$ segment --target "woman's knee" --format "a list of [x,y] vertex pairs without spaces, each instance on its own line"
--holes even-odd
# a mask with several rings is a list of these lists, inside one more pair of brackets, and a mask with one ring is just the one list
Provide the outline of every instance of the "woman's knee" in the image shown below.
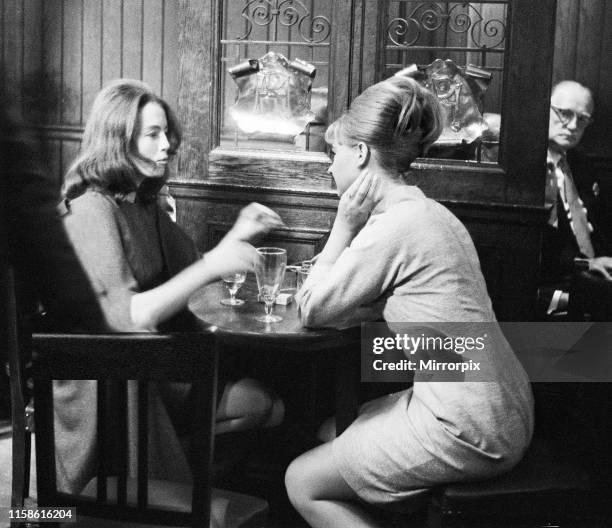
[[287,493],[290,501],[297,510],[302,510],[306,504],[312,500],[312,496],[309,488],[308,465],[304,460],[304,454],[291,462],[286,471],[285,476],[285,484]]
[[285,484],[289,498],[294,506],[300,511],[313,506],[316,501],[323,500],[346,500],[355,498],[355,494],[342,477],[333,457],[331,442],[317,447],[301,455],[290,464],[285,475]]
[[284,418],[285,414],[285,406],[283,401],[281,398],[272,396],[272,404],[270,412],[267,421],[262,425],[265,427],[273,427],[277,426],[281,424]]
[[247,422],[252,426],[276,425],[282,421],[284,414],[284,406],[281,399],[275,398],[269,390],[258,381],[249,378],[245,378],[227,385],[219,405],[219,414],[226,419],[241,419]]

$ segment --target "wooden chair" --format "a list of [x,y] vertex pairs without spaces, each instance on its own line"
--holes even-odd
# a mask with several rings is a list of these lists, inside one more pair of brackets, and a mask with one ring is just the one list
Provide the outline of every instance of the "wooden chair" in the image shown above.
[[0,260],[0,337],[2,346],[6,351],[6,359],[9,375],[12,428],[12,469],[11,508],[21,508],[29,494],[31,442],[31,412],[26,403],[28,399],[25,393],[25,385],[23,377],[24,366],[19,348],[20,343],[15,290],[15,282],[12,268],[6,261]]
[[[75,506],[82,526],[82,515],[140,523],[192,526],[245,527],[262,527],[265,521],[267,503],[261,499],[211,488],[211,474],[216,387],[217,353],[213,334],[184,333],[168,335],[148,334],[81,335],[34,334],[33,339],[33,373],[36,408],[36,445],[38,506]],[[97,379],[97,476],[79,495],[58,491],[56,483],[52,381],[60,379]],[[196,396],[193,405],[193,486],[148,478],[148,385],[156,380],[191,381]],[[136,477],[131,476],[128,467],[128,433],[127,429],[128,379],[137,381],[137,405],[138,428]],[[119,437],[118,444],[109,442],[111,435]],[[109,409],[108,402],[114,398],[117,406]],[[110,458],[117,459],[115,464],[106,463]],[[114,417],[111,424],[108,419],[110,412]]]
[[471,527],[481,527],[512,528],[522,526],[534,528],[541,527],[568,527],[591,526],[587,517],[590,513],[589,502],[590,478],[579,463],[552,451],[547,443],[535,439],[522,461],[510,472],[497,478],[483,481],[453,484],[439,488],[429,503],[428,528]]
[[[11,406],[13,425],[12,448],[12,507],[21,508],[29,495],[30,439],[33,427],[32,408],[27,405],[26,378],[32,375],[36,409],[37,493],[39,506],[76,506],[80,526],[131,526],[144,523],[185,526],[262,527],[269,507],[264,500],[228,491],[211,489],[211,473],[216,387],[217,354],[214,334],[209,333],[81,335],[67,334],[30,334],[18,318],[13,271],[8,261],[0,259],[0,338],[7,355],[10,376]],[[97,415],[97,477],[78,495],[59,492],[56,486],[52,386],[53,379],[99,379],[97,386],[98,408],[90,410]],[[147,385],[156,380],[183,380],[193,382],[195,398],[193,410],[193,486],[148,478],[147,433]],[[127,467],[128,434],[127,419],[127,380],[137,380],[138,389],[138,464],[136,477],[131,477]],[[109,423],[104,419],[110,411],[115,414],[114,425],[120,424],[112,437],[119,442],[110,445]],[[24,365],[30,357],[33,342],[32,372],[24,373]],[[117,408],[107,409],[109,390],[118,404]],[[112,453],[117,462],[114,468],[104,463]]]
[[507,528],[526,527],[532,528],[545,527],[597,527],[601,516],[595,507],[594,488],[598,485],[584,453],[593,444],[586,444],[581,451],[579,443],[571,441],[571,437],[586,437],[583,425],[566,405],[567,389],[571,388],[569,383],[534,383],[536,419],[534,437],[523,459],[509,472],[493,479],[471,482],[450,484],[435,490],[429,505],[428,528],[471,527],[486,527]]

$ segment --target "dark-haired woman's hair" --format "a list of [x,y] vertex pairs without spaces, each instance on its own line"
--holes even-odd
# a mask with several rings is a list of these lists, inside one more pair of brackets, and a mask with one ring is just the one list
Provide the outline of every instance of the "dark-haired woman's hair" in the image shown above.
[[349,110],[328,128],[325,138],[328,143],[351,144],[363,142],[369,146],[378,163],[386,170],[401,177],[405,173],[416,158],[424,155],[442,132],[443,122],[440,107],[436,96],[412,78],[403,76],[394,76],[368,88],[353,101]]
[[181,142],[181,133],[176,117],[167,103],[155,94],[147,84],[135,80],[121,79],[112,82],[103,88],[96,97],[84,132],[80,153],[67,172],[62,192],[64,196],[70,199],[82,194],[86,188],[92,186],[104,189],[112,193],[129,193],[135,189],[139,171],[130,159],[130,154],[138,155],[135,143],[140,110],[151,101],[159,104],[165,111],[168,127],[169,155],[174,155]]

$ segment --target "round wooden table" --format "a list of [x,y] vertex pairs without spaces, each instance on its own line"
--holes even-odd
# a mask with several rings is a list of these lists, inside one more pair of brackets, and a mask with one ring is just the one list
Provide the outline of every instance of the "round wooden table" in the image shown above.
[[249,274],[245,283],[236,296],[246,302],[241,306],[228,306],[221,304],[221,300],[229,297],[229,293],[221,281],[206,286],[193,295],[189,304],[190,309],[207,329],[213,329],[217,335],[219,346],[238,346],[244,350],[255,350],[264,346],[268,350],[279,351],[287,361],[291,361],[291,353],[329,353],[335,372],[335,402],[338,431],[344,430],[356,416],[359,363],[359,329],[339,330],[331,328],[310,329],[302,326],[299,319],[297,305],[295,300],[286,306],[275,304],[273,313],[284,317],[281,322],[268,324],[257,321],[256,317],[265,313],[264,304],[257,301],[257,285],[253,274]]

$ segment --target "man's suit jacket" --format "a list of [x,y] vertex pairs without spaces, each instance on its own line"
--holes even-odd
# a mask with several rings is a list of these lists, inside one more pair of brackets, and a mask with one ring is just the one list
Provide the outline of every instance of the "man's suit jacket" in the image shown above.
[[[558,228],[547,225],[544,234],[541,265],[541,283],[544,288],[568,291],[569,282],[573,269],[574,258],[583,256],[580,251],[570,225],[561,198],[557,195],[557,206]],[[567,158],[578,193],[588,212],[588,220],[595,230],[591,233],[591,240],[596,256],[612,255],[609,244],[601,228],[602,207],[598,184],[594,178],[594,168],[587,156],[578,151],[572,150],[567,153]]]

